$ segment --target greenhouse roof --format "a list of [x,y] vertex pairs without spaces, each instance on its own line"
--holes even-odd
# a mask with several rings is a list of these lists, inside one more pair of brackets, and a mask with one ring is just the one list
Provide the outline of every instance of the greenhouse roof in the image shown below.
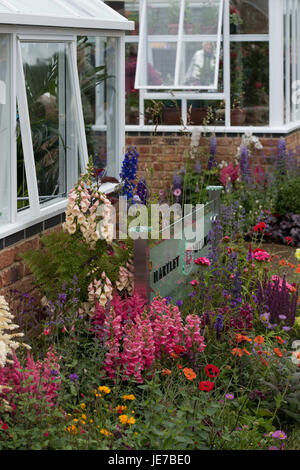
[[44,26],[72,28],[99,29],[107,29],[130,30],[134,28],[134,23],[129,21],[100,0],[0,0],[0,24],[8,24],[34,26]]

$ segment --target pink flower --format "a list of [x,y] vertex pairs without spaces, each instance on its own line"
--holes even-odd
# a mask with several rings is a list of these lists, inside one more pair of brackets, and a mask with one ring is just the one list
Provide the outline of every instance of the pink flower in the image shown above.
[[202,257],[198,258],[193,262],[197,265],[209,266],[208,267],[211,265],[210,261],[206,258]]
[[44,335],[49,335],[51,330],[49,329],[51,328],[46,329],[48,328],[44,329]]
[[189,283],[193,286],[199,285],[199,281],[195,280],[193,280]]
[[259,262],[261,262],[270,261],[271,257],[269,253],[266,251],[261,249],[257,249],[253,251],[254,259]]
[[175,197],[180,197],[182,193],[181,189],[177,188],[178,189],[175,189],[173,193]]

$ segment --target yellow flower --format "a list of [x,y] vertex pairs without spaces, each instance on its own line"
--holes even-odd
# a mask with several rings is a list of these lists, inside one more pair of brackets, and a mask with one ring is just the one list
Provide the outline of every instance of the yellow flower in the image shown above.
[[81,403],[83,404],[80,404],[81,409],[84,410],[86,408],[86,404],[85,403]]
[[98,389],[100,392],[105,392],[103,393],[108,394],[112,391],[111,390],[109,387],[105,386],[99,386]]
[[107,430],[103,428],[100,430],[100,433],[106,436],[106,437],[111,436],[112,436],[112,433]]
[[72,421],[77,422],[78,422],[78,419],[75,419]]
[[130,395],[124,395],[123,398],[124,401],[128,400],[132,400],[131,401],[136,399],[134,395],[132,394]]
[[84,425],[86,424],[86,421],[82,420],[81,419],[81,424]]
[[126,424],[128,420],[128,416],[124,414],[122,415],[121,416],[120,414],[119,419],[122,424]]
[[67,429],[67,431],[73,434],[76,434],[77,432],[77,427],[73,424],[72,426],[68,426]]
[[296,259],[300,261],[300,249],[297,249],[295,253],[295,255]]
[[81,417],[84,421],[85,420],[87,419],[87,416],[84,414],[82,414]]
[[130,417],[127,421],[128,424],[130,425],[135,424],[136,421],[134,417]]
[[93,419],[89,419],[91,420],[89,421],[91,424],[95,422],[94,421]]

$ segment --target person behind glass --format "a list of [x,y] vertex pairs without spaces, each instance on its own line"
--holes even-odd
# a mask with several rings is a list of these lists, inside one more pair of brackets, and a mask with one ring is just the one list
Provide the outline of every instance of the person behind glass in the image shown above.
[[188,85],[200,86],[205,85],[211,85],[214,79],[215,65],[215,56],[213,44],[212,42],[203,42],[203,48],[195,52],[193,56],[185,76],[185,84]]

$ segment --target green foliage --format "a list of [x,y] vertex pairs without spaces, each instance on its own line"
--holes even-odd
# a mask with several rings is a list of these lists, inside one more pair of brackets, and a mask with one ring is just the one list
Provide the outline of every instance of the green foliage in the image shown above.
[[285,178],[280,184],[278,189],[276,201],[275,206],[276,212],[282,215],[287,213],[300,214],[300,177],[296,177],[291,179]]
[[32,250],[21,255],[31,271],[39,288],[48,299],[55,299],[63,284],[70,286],[75,276],[78,278],[78,286],[80,289],[79,298],[83,301],[87,301],[87,289],[90,282],[104,271],[112,283],[118,280],[119,272],[119,267],[126,265],[132,248],[132,240],[127,240],[127,245],[128,249],[122,249],[118,244],[114,243],[112,247],[114,251],[114,256],[109,255],[106,242],[103,240],[98,240],[96,249],[92,250],[82,239],[75,235],[71,235],[66,232],[62,231],[52,233],[41,237],[41,249],[38,251]]

